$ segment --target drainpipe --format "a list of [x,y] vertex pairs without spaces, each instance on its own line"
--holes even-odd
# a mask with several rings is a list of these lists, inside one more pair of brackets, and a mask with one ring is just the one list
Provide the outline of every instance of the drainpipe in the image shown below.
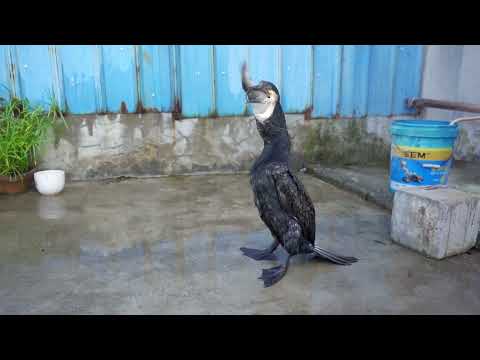
[[480,105],[476,104],[467,103],[450,101],[438,100],[422,98],[408,98],[407,101],[407,108],[415,108],[420,111],[426,107],[458,111],[463,112],[476,113],[480,113]]

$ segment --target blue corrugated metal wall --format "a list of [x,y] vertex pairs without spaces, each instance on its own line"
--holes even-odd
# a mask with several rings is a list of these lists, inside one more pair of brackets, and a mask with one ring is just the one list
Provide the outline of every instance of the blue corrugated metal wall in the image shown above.
[[184,117],[241,115],[247,112],[239,72],[242,61],[248,60],[251,76],[254,81],[267,80],[274,82],[281,91],[282,105],[287,113],[301,113],[310,109],[312,117],[342,117],[383,116],[407,114],[412,112],[405,107],[405,98],[420,95],[423,54],[423,46],[417,45],[290,45],[251,46],[241,45],[66,45],[59,46],[18,45],[0,47],[0,97],[6,98],[10,94],[27,98],[35,105],[47,106],[53,95],[67,112],[76,114],[114,112],[135,112],[147,110],[170,112],[179,104]]

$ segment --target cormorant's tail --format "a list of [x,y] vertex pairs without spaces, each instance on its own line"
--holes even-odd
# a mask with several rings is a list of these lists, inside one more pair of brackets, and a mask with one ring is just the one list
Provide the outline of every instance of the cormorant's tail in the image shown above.
[[358,259],[354,257],[349,257],[343,256],[328,250],[321,248],[317,246],[315,246],[311,248],[313,250],[315,254],[332,262],[336,264],[343,265],[350,265],[358,261]]

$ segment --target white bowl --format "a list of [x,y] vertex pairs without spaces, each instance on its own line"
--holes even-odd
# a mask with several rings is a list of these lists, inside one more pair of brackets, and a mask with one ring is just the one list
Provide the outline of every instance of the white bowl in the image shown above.
[[37,190],[43,195],[55,195],[59,193],[64,189],[65,181],[65,175],[64,171],[60,170],[48,170],[46,171],[39,171],[34,174],[34,179]]

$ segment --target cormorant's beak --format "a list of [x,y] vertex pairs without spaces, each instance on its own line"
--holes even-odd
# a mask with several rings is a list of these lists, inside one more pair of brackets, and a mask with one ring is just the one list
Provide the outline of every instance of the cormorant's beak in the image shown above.
[[247,103],[253,103],[251,104],[260,103],[265,103],[268,96],[265,90],[260,86],[254,86],[250,88],[249,88],[246,95],[247,95]]

